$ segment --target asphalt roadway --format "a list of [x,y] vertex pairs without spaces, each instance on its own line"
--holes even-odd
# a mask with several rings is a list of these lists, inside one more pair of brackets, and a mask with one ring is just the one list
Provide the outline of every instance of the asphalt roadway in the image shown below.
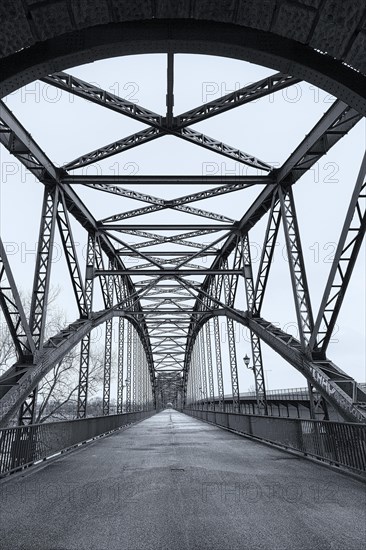
[[366,531],[365,485],[359,481],[319,465],[231,433],[174,411],[167,410],[127,429],[87,445],[41,467],[36,467],[0,483],[0,550],[261,550],[361,550],[364,546]]

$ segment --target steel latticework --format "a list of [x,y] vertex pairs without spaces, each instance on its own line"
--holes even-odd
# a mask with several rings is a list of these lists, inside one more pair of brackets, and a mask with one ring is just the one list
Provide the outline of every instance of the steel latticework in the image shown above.
[[[111,387],[116,374],[117,414],[169,407],[241,412],[240,380],[248,374],[238,357],[236,327],[247,327],[250,338],[251,360],[257,404],[256,414],[268,415],[262,347],[263,342],[307,378],[313,418],[327,419],[330,405],[346,420],[366,422],[366,393],[353,378],[334,364],[326,353],[365,234],[366,155],[359,172],[318,311],[313,311],[301,239],[301,230],[293,188],[362,118],[357,109],[337,99],[278,169],[253,154],[202,133],[190,126],[300,83],[300,78],[280,72],[180,114],[174,113],[175,51],[167,52],[166,112],[161,115],[63,71],[43,75],[42,82],[145,125],[144,129],[76,157],[58,169],[3,101],[0,105],[0,143],[25,169],[34,175],[44,190],[30,313],[26,314],[4,246],[0,240],[0,306],[14,345],[18,361],[0,377],[0,402],[4,427],[17,414],[21,425],[34,422],[39,381],[76,346],[80,345],[77,418],[88,416],[88,395],[92,330],[103,324],[105,331],[103,371],[103,415],[111,414]],[[180,175],[83,175],[77,170],[164,137],[177,138],[256,170],[256,175],[224,176]],[[268,283],[280,228],[284,232],[290,279],[289,297],[296,313],[297,338],[262,317],[263,304],[268,297]],[[79,318],[58,334],[47,334],[47,309],[55,233],[60,237]],[[237,221],[228,213],[207,209],[208,200],[230,194],[233,200],[247,189],[258,190],[257,196]],[[109,196],[114,208],[101,220],[93,217],[93,200],[83,202],[75,189],[88,190],[88,197]],[[264,219],[263,243],[258,264],[254,266],[251,256],[251,229]],[[85,260],[79,259],[70,218],[82,227],[87,244]],[[170,190],[189,185],[189,193],[163,197],[145,192],[149,185],[167,186]],[[188,222],[149,223],[149,214],[170,211]],[[119,209],[121,198],[138,202],[138,208]],[[100,291],[103,310],[94,311],[95,294]],[[114,346],[114,327],[118,336]],[[197,206],[203,200],[205,208]]]

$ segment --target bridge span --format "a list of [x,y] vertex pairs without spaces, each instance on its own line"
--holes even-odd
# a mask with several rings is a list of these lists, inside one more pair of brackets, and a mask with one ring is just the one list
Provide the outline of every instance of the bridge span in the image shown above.
[[286,549],[360,550],[365,536],[365,488],[362,482],[310,461],[216,427],[171,409],[167,409],[124,430],[120,431],[55,460],[7,478],[1,482],[0,527],[2,549],[23,550],[169,550],[193,550]]
[[[364,240],[366,233],[366,4],[360,0],[229,0],[138,0],[1,0],[0,13],[0,479],[0,550],[236,550],[359,550],[365,541],[366,387],[364,381]],[[301,391],[268,389],[273,386],[303,385]]]

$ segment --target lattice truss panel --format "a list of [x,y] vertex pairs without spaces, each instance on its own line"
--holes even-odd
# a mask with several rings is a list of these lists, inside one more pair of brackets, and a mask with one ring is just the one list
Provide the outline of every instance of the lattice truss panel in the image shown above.
[[[115,343],[112,336],[113,318],[118,317],[117,368],[117,412],[136,410],[149,406],[201,406],[221,410],[225,408],[223,367],[229,366],[232,406],[234,412],[241,410],[235,325],[240,323],[249,329],[258,413],[267,414],[266,395],[261,342],[265,343],[304,375],[312,386],[348,420],[363,421],[366,417],[363,406],[366,396],[353,379],[328,359],[327,349],[365,233],[365,159],[362,164],[344,223],[319,310],[313,313],[301,242],[301,233],[293,191],[294,185],[361,120],[361,116],[352,108],[337,99],[284,163],[277,169],[258,157],[193,129],[193,125],[297,84],[300,80],[290,75],[277,73],[184,113],[174,114],[174,54],[167,54],[166,113],[159,114],[64,72],[44,76],[44,83],[146,125],[145,129],[81,155],[58,169],[5,104],[0,107],[0,143],[45,186],[30,315],[26,317],[4,247],[0,248],[0,302],[19,360],[0,380],[3,425],[19,410],[21,423],[31,422],[39,381],[72,347],[81,342],[78,416],[87,415],[90,331],[101,323],[106,325],[103,394],[103,414],[110,414],[112,354]],[[135,176],[81,175],[76,171],[164,136],[175,137],[254,169],[257,175],[237,176]],[[261,315],[280,225],[285,235],[293,305],[296,312],[299,340],[284,332]],[[44,338],[55,230],[60,237],[80,318],[46,342]],[[237,221],[231,215],[201,208],[199,202],[231,194],[233,200],[247,189],[258,189],[257,197]],[[109,215],[99,220],[92,215],[93,204],[85,205],[77,193],[78,187],[94,191],[96,202],[100,193],[111,194],[111,205],[118,205],[121,197],[141,203],[138,208],[120,211],[114,206]],[[137,191],[141,185],[166,185],[171,190],[183,185],[198,186],[199,191],[168,198]],[[266,221],[260,262],[254,271],[251,259],[250,231],[262,218]],[[75,219],[87,232],[87,251],[84,265],[79,265],[70,218]],[[195,223],[150,224],[148,215],[163,211],[177,212],[195,218]],[[93,305],[96,279],[100,286],[104,310],[96,312]],[[225,320],[228,356],[222,350],[219,317]],[[135,267],[127,267],[127,260],[133,258]]]

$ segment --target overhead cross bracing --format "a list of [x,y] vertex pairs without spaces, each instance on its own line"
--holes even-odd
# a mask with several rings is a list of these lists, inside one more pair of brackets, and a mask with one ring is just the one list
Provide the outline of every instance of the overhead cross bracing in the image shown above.
[[[279,168],[256,155],[211,137],[191,127],[239,107],[245,109],[253,102],[298,84],[299,79],[280,72],[177,115],[174,106],[174,55],[170,52],[167,56],[166,112],[162,115],[65,72],[44,76],[43,82],[119,115],[143,124],[146,128],[81,155],[57,168],[7,106],[2,102],[0,116],[0,142],[44,187],[44,202],[30,320],[26,319],[20,307],[15,283],[3,248],[4,279],[2,305],[17,345],[19,365],[1,379],[2,404],[8,419],[22,399],[27,403],[21,422],[31,419],[39,373],[51,368],[53,359],[39,367],[43,350],[51,345],[43,340],[50,280],[51,248],[55,232],[59,230],[81,322],[76,331],[81,335],[82,348],[79,402],[79,416],[85,415],[87,400],[89,339],[90,328],[102,318],[107,327],[103,403],[104,415],[109,413],[112,317],[119,317],[127,322],[121,329],[122,339],[127,330],[126,381],[120,376],[119,391],[122,396],[124,383],[128,411],[136,401],[138,388],[132,373],[134,364],[144,357],[155,399],[167,402],[193,403],[203,398],[212,403],[215,391],[223,403],[222,361],[217,317],[224,317],[227,325],[230,376],[234,411],[239,407],[239,377],[235,338],[235,324],[241,324],[249,329],[259,412],[266,412],[265,382],[261,342],[268,346],[301,372],[347,419],[364,420],[363,394],[353,379],[327,358],[327,345],[355,264],[365,229],[364,198],[365,162],[361,168],[319,313],[313,312],[301,242],[301,231],[292,188],[362,119],[357,111],[337,99]],[[182,140],[250,168],[255,174],[235,176],[170,175],[120,176],[79,174],[78,170],[168,136]],[[298,339],[263,318],[261,310],[267,287],[279,227],[285,231],[293,300],[299,332]],[[267,222],[258,271],[254,270],[250,250],[250,231],[263,220]],[[74,218],[88,233],[88,253],[84,267],[77,255],[70,218]],[[234,202],[255,191],[239,216],[208,206],[226,197]],[[72,329],[54,337],[53,344],[67,348],[78,339]],[[110,198],[110,210],[101,217],[92,214],[94,203],[102,195]],[[94,320],[93,298],[99,285],[105,316]],[[165,185],[166,197],[138,190],[149,185]],[[119,208],[125,201],[137,201],[139,208]],[[154,221],[167,211],[174,216],[167,222]],[[178,192],[180,186],[199,186],[198,191]],[[347,236],[357,232],[357,237],[349,244]],[[217,371],[217,382],[213,376],[213,364]],[[9,288],[14,295],[7,301]],[[353,224],[354,212],[359,219]]]

